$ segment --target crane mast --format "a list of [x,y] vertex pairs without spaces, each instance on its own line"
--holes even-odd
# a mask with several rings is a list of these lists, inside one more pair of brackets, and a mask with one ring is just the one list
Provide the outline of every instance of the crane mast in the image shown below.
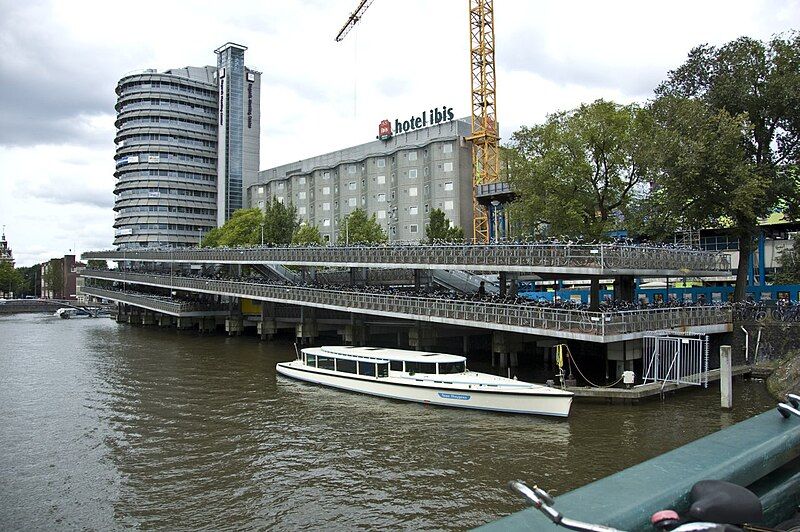
[[[490,243],[493,226],[489,211],[489,203],[495,205],[500,202],[492,201],[491,188],[486,186],[499,183],[499,138],[497,127],[493,0],[469,0],[471,91],[471,135],[466,139],[472,141],[473,172],[472,176],[473,224],[473,241]],[[361,0],[335,38],[335,42],[340,42],[355,25],[374,0]],[[494,227],[495,235],[499,233],[499,227]]]
[[466,139],[472,141],[473,175],[473,238],[475,242],[489,242],[491,235],[488,205],[479,203],[481,187],[499,182],[499,137],[497,128],[494,31],[493,0],[470,0],[470,51],[471,73],[471,135]]

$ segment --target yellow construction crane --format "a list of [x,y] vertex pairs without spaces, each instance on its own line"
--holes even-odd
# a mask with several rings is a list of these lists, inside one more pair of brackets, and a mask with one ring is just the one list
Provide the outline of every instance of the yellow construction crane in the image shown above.
[[[491,187],[485,187],[499,182],[499,137],[497,126],[493,0],[469,0],[471,87],[471,135],[466,139],[472,141],[473,173],[473,238],[475,242],[489,242],[493,234],[497,235],[500,227],[495,227],[489,215],[489,205],[493,204],[497,209],[497,202],[492,202],[493,198]],[[335,42],[340,42],[362,17],[374,0],[361,0],[355,10],[349,17],[335,38]]]

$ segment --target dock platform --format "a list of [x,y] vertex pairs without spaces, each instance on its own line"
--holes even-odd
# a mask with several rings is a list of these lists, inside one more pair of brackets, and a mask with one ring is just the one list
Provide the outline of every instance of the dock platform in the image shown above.
[[[665,385],[659,382],[639,385],[629,389],[623,388],[566,387],[567,390],[574,393],[577,400],[582,401],[589,401],[593,400],[611,402],[636,402],[676,391],[680,389],[697,387],[698,385],[669,383]],[[732,371],[734,377],[752,375],[753,366],[733,366]],[[708,381],[713,382],[720,380],[720,369],[709,370]]]

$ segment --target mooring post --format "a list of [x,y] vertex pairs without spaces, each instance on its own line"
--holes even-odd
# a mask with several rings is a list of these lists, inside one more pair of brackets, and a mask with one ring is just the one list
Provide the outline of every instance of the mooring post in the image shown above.
[[732,367],[731,346],[727,345],[720,346],[720,380],[721,402],[721,408],[730,409],[733,407],[732,387]]

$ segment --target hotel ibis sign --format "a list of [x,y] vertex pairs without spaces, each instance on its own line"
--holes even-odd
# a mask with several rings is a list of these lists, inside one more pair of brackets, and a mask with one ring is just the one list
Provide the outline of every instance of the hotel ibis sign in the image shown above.
[[441,108],[434,108],[423,112],[418,115],[413,115],[408,119],[404,120],[398,119],[394,119],[394,133],[392,129],[392,124],[387,118],[380,122],[379,127],[379,133],[377,138],[385,141],[391,138],[394,134],[405,133],[415,130],[451,121],[454,119],[453,107],[442,106]]

